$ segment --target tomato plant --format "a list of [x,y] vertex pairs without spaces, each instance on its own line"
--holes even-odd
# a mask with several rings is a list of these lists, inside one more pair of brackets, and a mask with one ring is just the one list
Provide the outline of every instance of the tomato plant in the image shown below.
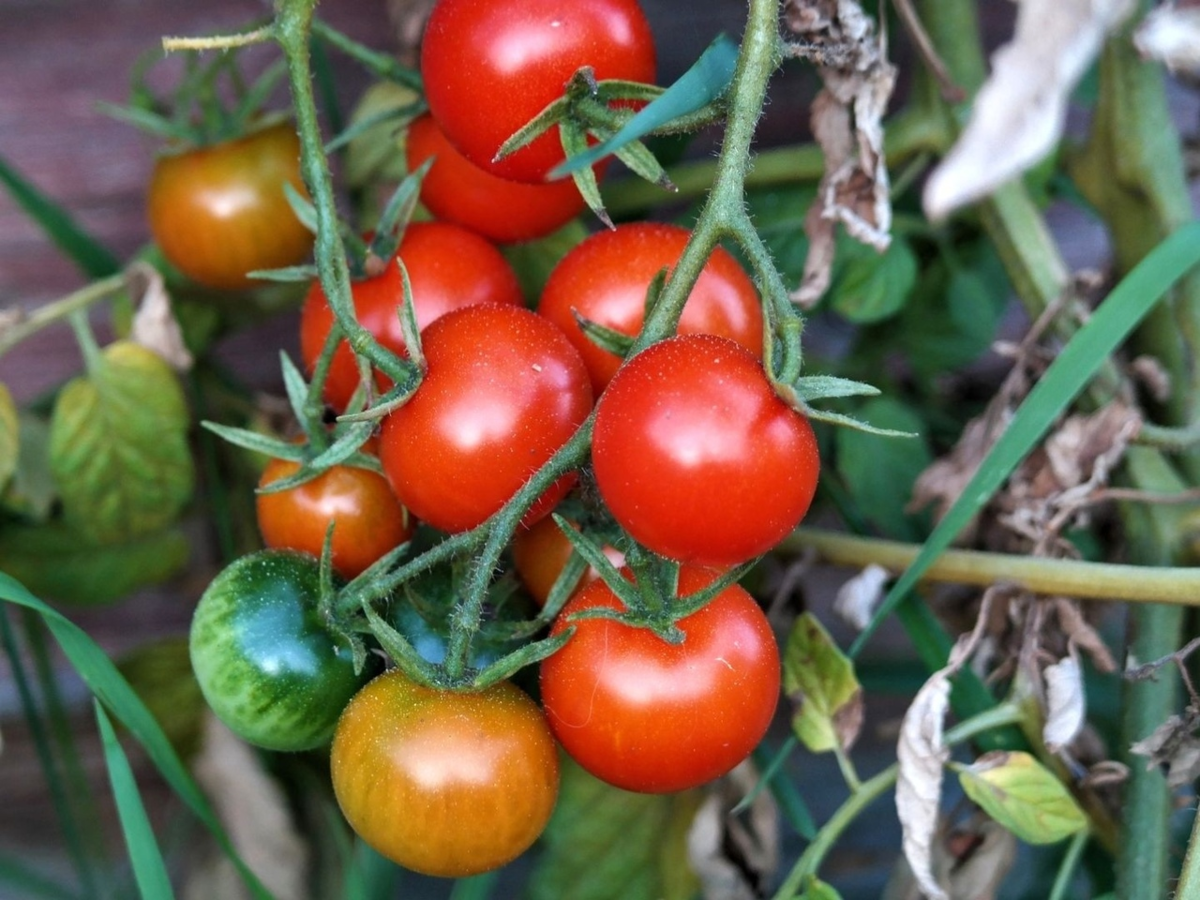
[[191,622],[189,646],[193,670],[209,706],[232,731],[251,743],[273,750],[296,751],[319,747],[330,740],[340,712],[365,681],[367,672],[356,674],[350,647],[330,632],[318,611],[321,589],[317,559],[292,551],[266,550],[239,558],[220,572],[202,595]]
[[651,550],[681,561],[712,565],[734,565],[767,552],[801,521],[815,493],[819,466],[817,442],[808,421],[776,395],[756,358],[729,339],[707,335],[686,335],[655,344],[623,365],[597,403],[592,458],[597,486],[611,513],[632,536]]
[[[544,606],[555,583],[570,559],[573,549],[571,543],[552,518],[543,518],[529,526],[517,530],[511,542],[513,565],[519,578],[539,606]],[[624,564],[624,555],[616,548],[606,545],[603,549],[609,560],[618,567]],[[590,565],[584,572],[581,581],[586,584],[597,579],[600,574]]]
[[147,193],[147,213],[153,238],[171,264],[199,284],[218,289],[242,289],[261,283],[247,277],[249,271],[284,267],[303,261],[311,251],[314,235],[297,219],[282,190],[285,183],[305,194],[299,166],[300,146],[291,122],[282,122],[234,139],[212,145],[163,153],[156,162]]
[[[460,226],[442,222],[421,222],[408,225],[396,254],[408,272],[418,328],[423,328],[451,310],[482,303],[497,303],[518,306],[524,302],[514,270],[494,246],[484,238]],[[398,311],[404,296],[399,266],[389,263],[381,274],[351,283],[357,321],[381,344],[401,356],[406,354]],[[300,325],[301,355],[310,373],[333,324],[333,315],[320,282],[313,282],[303,306]],[[335,409],[344,409],[360,380],[350,347],[344,341],[335,352],[325,386],[326,399]]]
[[448,139],[469,161],[503,178],[539,183],[564,156],[555,126],[526,147],[497,162],[493,159],[502,143],[563,93],[564,85],[579,68],[590,65],[596,80],[615,79],[653,83],[656,63],[653,36],[637,0],[524,0],[520,3],[490,0],[439,0],[430,17],[422,44],[421,69],[430,110]]
[[377,852],[407,868],[430,875],[463,877],[501,867],[526,850],[540,835],[554,807],[558,788],[557,750],[540,708],[517,687],[503,681],[480,693],[440,691],[414,683],[395,669],[371,681],[348,705],[338,724],[331,755],[331,773],[336,798],[350,826]]
[[456,223],[499,243],[526,241],[549,234],[577,216],[584,208],[584,201],[573,181],[568,179],[540,184],[523,183],[500,178],[470,162],[452,146],[431,116],[427,114],[410,123],[406,139],[408,169],[413,170],[432,157],[435,161],[421,183],[421,202],[439,219]]
[[[600,607],[622,611],[623,605],[603,580],[585,586],[565,607],[552,628],[554,634],[573,626],[576,632],[564,647],[541,663],[541,695],[551,729],[566,751],[591,774],[626,790],[659,793],[685,790],[723,775],[748,756],[766,732],[777,706],[780,684],[780,659],[772,630],[763,612],[745,590],[733,584],[700,610],[676,622],[685,640],[671,645],[652,631],[603,618],[571,619],[572,614]],[[685,567],[680,571],[679,590],[684,596],[708,586],[716,575],[709,571]]]
[[[268,547],[298,550],[317,557],[321,555],[329,522],[335,522],[331,543],[332,565],[347,580],[356,576],[385,554],[411,538],[415,524],[396,498],[384,477],[368,469],[347,465],[335,465],[314,479],[288,490],[256,494],[257,523],[264,542]],[[283,459],[272,459],[267,465],[259,482],[260,489],[297,472],[301,464]],[[377,440],[371,439],[361,451],[373,455],[377,455]]]
[[[592,395],[584,365],[568,340],[552,323],[523,308],[483,304],[448,314],[427,328],[421,340],[428,370],[415,396],[384,419],[380,443],[382,464],[398,498],[421,520],[450,533],[474,528],[496,512],[570,437],[591,411]],[[575,477],[569,473],[558,480],[526,515],[527,524],[546,514],[569,489]]]
[[[687,229],[666,223],[638,222],[596,233],[572,249],[552,271],[539,301],[538,312],[556,323],[573,342],[586,363],[597,397],[617,371],[622,359],[589,340],[575,318],[575,312],[593,322],[633,338],[642,327],[649,285],[658,272],[673,269],[691,236]],[[707,333],[730,338],[761,358],[763,324],[759,296],[751,280],[730,253],[717,246],[704,267],[685,304],[677,329],[678,334]]]

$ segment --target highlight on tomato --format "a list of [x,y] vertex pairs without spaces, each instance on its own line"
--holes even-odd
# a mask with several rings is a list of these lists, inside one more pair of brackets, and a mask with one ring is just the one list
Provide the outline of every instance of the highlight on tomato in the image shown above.
[[[560,326],[584,359],[597,397],[605,389],[623,360],[597,345],[585,335],[574,315],[634,338],[642,328],[649,286],[658,273],[675,267],[691,235],[687,229],[667,223],[633,222],[592,235],[569,251],[553,270],[542,292],[537,311]],[[761,359],[763,324],[760,299],[753,282],[729,252],[717,246],[706,263],[687,300],[677,328],[677,334],[707,333],[730,338]]]
[[[604,618],[571,619],[573,614],[594,608],[625,609],[608,584],[597,580],[581,589],[566,605],[552,627],[552,636],[574,626],[575,632],[566,645],[541,663],[540,680],[542,700],[550,727],[565,751],[593,775],[620,788],[647,793],[675,792],[702,785],[726,773],[747,757],[766,733],[776,709],[780,688],[780,658],[773,632],[762,610],[744,589],[735,584],[718,593],[706,606],[676,622],[686,637],[680,644],[668,643],[652,631]],[[682,567],[678,592],[684,596],[708,586],[717,575],[710,570]]]
[[383,856],[413,871],[441,877],[465,877],[501,867],[525,851],[543,831],[558,798],[558,752],[541,709],[513,684],[503,681],[481,692],[440,691],[417,684],[395,669],[371,681],[347,706],[337,726],[331,753],[331,776],[336,799],[347,821],[360,837]]

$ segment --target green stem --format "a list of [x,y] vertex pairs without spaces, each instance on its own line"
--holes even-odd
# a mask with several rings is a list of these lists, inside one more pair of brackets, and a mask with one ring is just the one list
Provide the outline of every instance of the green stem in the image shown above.
[[[1083,851],[1091,837],[1086,829],[1077,833],[1072,839],[1062,860],[1050,894],[1048,900],[1065,900],[1068,894],[1069,889]],[[1182,893],[1178,896],[1188,896]]]
[[1200,813],[1194,819],[1191,834],[1178,881],[1176,887],[1175,896],[1182,898],[1200,896]]
[[121,273],[93,282],[65,297],[40,307],[6,327],[0,328],[0,356],[41,330],[114,295],[125,287],[125,275]]

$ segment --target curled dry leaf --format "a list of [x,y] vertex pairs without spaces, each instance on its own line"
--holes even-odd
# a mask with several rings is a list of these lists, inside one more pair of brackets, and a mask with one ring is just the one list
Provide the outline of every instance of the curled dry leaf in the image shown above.
[[1191,784],[1200,774],[1200,741],[1194,733],[1200,722],[1200,710],[1189,706],[1184,714],[1172,716],[1145,738],[1129,747],[1132,753],[1150,758],[1146,769],[1164,768],[1168,784],[1173,788]]
[[736,816],[730,815],[732,808],[753,789],[759,776],[752,764],[744,762],[713,785],[696,814],[687,837],[688,860],[700,880],[705,900],[751,900],[762,895],[779,865],[780,840],[778,814],[775,802],[769,791],[760,791],[748,809]]
[[181,328],[173,312],[170,299],[161,273],[148,264],[139,262],[128,268],[126,279],[128,290],[137,301],[137,310],[133,318],[131,339],[160,355],[175,371],[184,372],[192,367],[194,360],[184,341]]
[[1110,651],[1098,632],[1085,618],[1080,608],[1079,602],[1069,598],[1059,597],[1054,599],[1054,605],[1060,626],[1072,645],[1086,652],[1094,665],[1100,672],[1109,673],[1116,671],[1117,665]]
[[818,301],[829,285],[834,256],[836,226],[840,222],[851,236],[883,252],[890,243],[892,213],[889,194],[889,180],[884,157],[882,118],[894,87],[896,70],[886,59],[884,43],[857,0],[791,0],[784,9],[787,27],[805,42],[794,51],[815,60],[823,85],[811,107],[812,132],[824,155],[825,167],[815,200],[804,221],[810,244],[802,282],[793,299],[807,308]]
[[923,199],[926,214],[932,219],[944,218],[956,209],[982,197],[1035,164],[1051,151],[1063,132],[1069,95],[1097,54],[1106,35],[1124,21],[1134,7],[1132,0],[1021,0],[1013,40],[994,54],[992,73],[976,97],[969,122],[953,148],[927,181]]
[[930,900],[948,900],[948,895],[936,878],[933,867],[933,847],[936,833],[943,778],[943,767],[950,756],[943,735],[944,721],[949,704],[951,668],[946,668],[934,673],[917,694],[904,717],[897,749],[898,771],[895,799],[903,836],[902,843],[904,855],[919,887]]
[[1200,73],[1200,6],[1168,2],[1149,11],[1133,35],[1134,45],[1143,57],[1160,61],[1172,72]]
[[884,589],[890,577],[889,572],[879,565],[872,563],[842,585],[837,592],[833,609],[840,618],[855,629],[860,631],[866,628],[885,593]]
[[1043,731],[1043,740],[1052,752],[1057,752],[1070,744],[1083,726],[1086,716],[1086,704],[1082,672],[1078,661],[1073,655],[1064,658],[1043,670],[1046,687],[1047,713]]
[[[1015,864],[1018,846],[1016,838],[1007,830],[986,816],[978,814],[962,827],[957,827],[934,845],[934,869],[939,883],[945,884],[950,900],[994,900],[1001,885]],[[901,859],[883,892],[882,900],[920,900],[922,894],[905,860]]]

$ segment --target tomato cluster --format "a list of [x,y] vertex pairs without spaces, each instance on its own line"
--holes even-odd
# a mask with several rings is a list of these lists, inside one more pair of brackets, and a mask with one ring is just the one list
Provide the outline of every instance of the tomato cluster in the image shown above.
[[[551,134],[496,163],[499,144],[557,97],[575,70],[590,65],[597,79],[653,80],[655,49],[635,0],[439,1],[430,19],[421,64],[431,114],[409,124],[407,149],[410,168],[433,159],[419,198],[437,220],[407,224],[394,255],[377,259],[350,285],[354,319],[382,347],[419,365],[420,381],[411,395],[382,411],[377,434],[338,464],[308,472],[331,441],[325,433],[268,466],[260,481],[259,526],[268,549],[226,568],[202,598],[192,629],[193,664],[211,706],[239,735],[264,747],[299,751],[332,741],[332,786],[349,824],[374,849],[405,866],[435,875],[464,876],[506,864],[538,838],[554,807],[558,784],[556,743],[590,772],[617,786],[643,792],[679,791],[721,777],[750,753],[772,721],[779,692],[779,654],[767,619],[754,599],[725,573],[771,550],[804,516],[814,494],[820,459],[808,419],[778,396],[762,365],[763,315],[755,286],[730,253],[713,251],[683,307],[676,334],[625,360],[616,351],[642,329],[648,295],[660,275],[671,275],[692,235],[684,227],[632,222],[585,238],[556,265],[538,299],[523,297],[515,273],[494,243],[541,238],[578,214],[583,204],[573,183],[541,181],[562,155]],[[482,547],[486,538],[514,533],[506,560],[542,612],[555,651],[540,662],[540,705],[509,681],[486,678],[489,666],[511,646],[475,641],[480,605],[459,596],[455,579],[434,616],[426,616],[403,577],[388,583],[375,564],[403,545]],[[304,299],[300,330],[302,358],[334,417],[370,406],[393,385],[330,335],[337,319],[319,282]],[[597,550],[574,584],[560,577],[572,556],[572,540]],[[407,275],[421,353],[405,343],[403,270]],[[371,664],[389,653],[399,665],[376,677]],[[712,598],[698,606],[688,599],[711,588]],[[575,531],[546,516],[556,508]],[[317,560],[326,552],[334,575],[330,578]],[[610,337],[602,349],[589,322]]]

